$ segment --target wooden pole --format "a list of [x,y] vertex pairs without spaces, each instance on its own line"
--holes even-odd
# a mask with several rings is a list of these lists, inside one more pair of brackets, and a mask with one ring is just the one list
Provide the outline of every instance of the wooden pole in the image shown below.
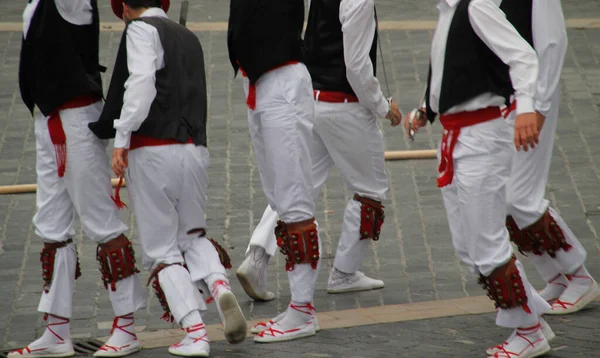
[[[32,193],[36,192],[37,188],[37,184],[24,184],[20,185],[16,185],[0,186],[0,195],[16,194],[27,193]],[[114,189],[117,185],[120,179],[116,178],[111,180],[111,184]],[[122,188],[126,186],[126,182],[123,180]]]
[[[403,160],[426,159],[435,159],[437,156],[437,151],[434,149],[430,150],[420,150],[398,151],[389,151],[385,152],[385,160],[388,161]],[[23,184],[21,185],[16,185],[0,186],[0,195],[18,194],[25,193],[33,193],[37,191],[37,184]],[[111,179],[111,184],[113,188],[118,185],[119,179],[117,178]],[[125,180],[122,186],[126,186]]]
[[399,151],[385,151],[385,160],[388,161],[400,160],[423,159],[437,159],[437,150],[434,149],[430,150],[421,150]]

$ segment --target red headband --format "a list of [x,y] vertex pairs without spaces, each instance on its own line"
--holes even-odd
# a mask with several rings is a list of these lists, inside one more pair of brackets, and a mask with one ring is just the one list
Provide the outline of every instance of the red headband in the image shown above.
[[[119,19],[122,19],[123,15],[123,0],[111,0],[111,6],[114,13]],[[170,0],[161,0],[161,5],[162,9],[167,13],[170,7]]]

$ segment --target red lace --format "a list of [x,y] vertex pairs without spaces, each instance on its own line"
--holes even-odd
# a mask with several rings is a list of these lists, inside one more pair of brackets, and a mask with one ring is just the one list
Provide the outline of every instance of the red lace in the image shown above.
[[268,328],[263,331],[259,333],[258,334],[259,337],[263,337],[266,335],[275,337],[277,334],[282,335],[284,335],[288,333],[292,333],[300,330],[300,328],[295,328],[290,330],[282,331],[271,328]]
[[562,283],[557,283],[553,282],[555,281],[561,277],[563,275],[559,273],[559,274],[556,275],[553,279],[549,281],[549,283],[565,287],[565,288],[568,286]]
[[60,317],[50,314],[46,313],[44,316],[44,321],[47,321],[49,316],[51,316],[55,318],[64,321],[60,322],[52,323],[48,324],[46,328],[61,341],[65,340],[55,332],[54,331],[51,327],[60,325],[69,324],[70,320],[66,318]]
[[214,282],[211,288],[211,293],[214,301],[214,297],[216,297],[218,293],[219,287],[222,287],[228,290],[230,290],[230,287],[228,283],[222,280],[218,280]]
[[[291,308],[302,313],[312,315],[315,310],[315,307],[310,303],[308,303],[304,305],[299,305],[297,306],[291,303],[290,304],[290,308]],[[308,309],[308,312],[301,310],[303,309]]]
[[[126,328],[134,325],[134,318],[133,313],[122,316],[118,316],[114,318],[112,327],[110,333],[112,335],[115,329],[119,329],[124,332],[134,337],[134,340],[137,340],[137,335],[125,329]],[[104,344],[99,350],[107,351],[111,350],[117,352],[121,350],[130,346],[132,344],[127,344],[119,347],[108,344]],[[119,318],[132,320],[127,324],[123,325],[119,325]]]
[[[516,336],[526,341],[532,348],[537,343],[543,340],[543,338],[540,338],[533,342],[526,337],[526,335],[533,333],[539,329],[541,329],[541,325],[539,322],[537,325],[530,327],[517,329],[517,333]],[[493,347],[501,351],[494,353],[493,358],[504,358],[519,357],[522,352],[518,353],[508,351],[505,347],[509,342],[505,342],[501,345]]]
[[115,195],[110,197],[112,198],[118,209],[122,209],[123,207],[127,207],[127,206],[121,199],[120,194],[120,190],[122,186],[124,179],[123,177],[120,177],[117,185],[115,191]]
[[[204,330],[206,328],[204,324],[197,324],[199,325],[194,325],[189,327],[185,329],[188,334],[199,331]],[[203,341],[209,343],[209,339],[208,341],[207,336],[206,330],[203,335],[201,337],[197,338],[193,338],[193,339],[192,343],[196,343],[200,341]],[[172,345],[172,347],[176,348],[182,346],[182,342]]]

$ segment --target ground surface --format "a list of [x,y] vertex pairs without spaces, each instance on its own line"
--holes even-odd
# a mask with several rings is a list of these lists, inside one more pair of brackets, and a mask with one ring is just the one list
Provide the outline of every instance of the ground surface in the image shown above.
[[[364,273],[385,280],[386,288],[378,291],[333,296],[326,293],[326,281],[337,243],[345,204],[351,194],[345,191],[338,171],[333,171],[319,200],[317,218],[326,231],[324,238],[324,265],[318,282],[315,303],[319,312],[327,312],[434,301],[442,312],[449,299],[479,296],[484,293],[454,254],[439,191],[435,185],[436,171],[435,160],[387,162],[390,190],[386,204],[386,220],[380,241],[373,244],[363,266]],[[548,196],[588,251],[588,267],[593,275],[600,277],[600,242],[597,233],[600,228],[600,140],[600,61],[600,2],[593,0],[563,0],[566,19],[592,19],[585,28],[569,28],[570,45],[561,82],[563,93],[561,111],[548,186]],[[235,268],[241,263],[247,242],[266,205],[249,137],[241,81],[233,78],[226,50],[226,34],[222,29],[227,18],[228,2],[224,0],[199,0],[191,4],[188,21],[200,29],[197,33],[205,49],[210,100],[208,132],[211,155],[209,202],[207,209],[209,234],[229,246]],[[213,344],[213,356],[318,357],[427,357],[432,356],[477,357],[488,344],[502,341],[507,332],[494,326],[491,314],[454,317],[449,310],[446,318],[325,330],[313,338],[282,345],[255,345],[250,340],[236,348],[219,341]],[[35,194],[0,195],[0,347],[11,348],[27,344],[41,333],[43,323],[37,309],[41,285],[39,254],[41,244],[30,225],[35,209]],[[20,99],[17,81],[22,2],[0,0],[0,185],[35,184],[35,144],[32,121]],[[436,20],[434,1],[387,0],[377,1],[380,20],[387,30],[382,31],[383,60],[390,89],[406,113],[414,106],[422,92],[427,68],[431,25],[419,21]],[[113,319],[107,294],[99,281],[94,246],[81,231],[77,237],[83,273],[76,286],[73,335],[78,338],[94,338],[107,336]],[[591,309],[571,317],[550,320],[558,335],[554,357],[593,357],[600,348],[599,311],[596,303]],[[282,258],[278,255],[270,267],[269,281],[278,298],[270,303],[255,304],[245,296],[232,272],[232,286],[248,319],[272,317],[283,309],[289,300],[288,285]],[[405,140],[402,131],[382,122],[387,150],[432,149],[440,138],[440,125],[419,135],[412,146]],[[151,294],[146,311],[136,313],[138,331],[153,332],[174,327],[160,320],[161,307]],[[104,81],[107,86],[120,36],[120,31],[104,29],[100,41],[102,63],[110,68]],[[117,23],[106,1],[100,1],[102,22]],[[123,210],[122,219],[132,227],[131,234],[139,252],[131,211]],[[533,268],[525,259],[531,281],[540,287],[541,280]],[[167,355],[164,349],[143,351],[139,356],[156,357]],[[213,306],[204,318],[207,323],[214,324],[219,321]],[[178,19],[181,0],[173,0],[171,18]],[[383,70],[378,75],[385,88]]]

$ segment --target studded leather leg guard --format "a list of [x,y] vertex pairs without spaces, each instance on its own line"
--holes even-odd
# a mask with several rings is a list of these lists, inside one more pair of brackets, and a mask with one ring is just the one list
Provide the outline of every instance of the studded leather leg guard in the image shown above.
[[152,287],[165,313],[161,318],[162,319],[168,322],[173,322],[174,318],[169,307],[165,294],[161,287],[158,276],[159,272],[169,266],[174,265],[178,265],[183,267],[187,269],[186,264],[176,263],[171,265],[167,264],[159,264],[154,270],[151,274],[147,283],[147,287],[152,281]]
[[[206,238],[212,243],[216,250],[218,254],[221,263],[225,269],[232,269],[231,259],[228,253],[225,248],[224,248],[212,238]],[[188,235],[194,234],[198,234],[200,238],[206,237],[206,232],[204,228],[199,228],[188,231]]]
[[560,250],[568,251],[573,247],[567,243],[566,238],[560,227],[547,210],[537,222],[524,229],[520,230],[512,217],[508,216],[506,221],[506,225],[512,242],[516,244],[520,252],[524,254],[531,253],[538,256],[547,253],[552,257],[556,257],[556,252]]
[[355,194],[353,199],[361,203],[361,215],[360,236],[360,240],[371,239],[375,241],[379,240],[380,230],[385,218],[383,206],[380,202]]
[[495,269],[490,276],[486,276],[480,275],[478,282],[487,292],[488,297],[494,301],[497,308],[505,309],[521,307],[527,312],[531,312],[527,305],[528,299],[524,285],[521,276],[515,263],[516,257],[513,256],[507,263]]
[[295,264],[311,264],[312,269],[317,269],[318,262],[320,257],[319,251],[318,232],[314,218],[289,224],[279,220],[275,230],[275,234],[280,251],[286,256],[286,271],[293,271]]
[[[42,265],[42,277],[44,281],[44,285],[43,289],[45,293],[48,293],[51,285],[54,271],[54,264],[56,252],[57,249],[65,247],[70,244],[74,242],[71,238],[66,241],[62,242],[44,243],[44,247],[40,253],[40,261]],[[77,256],[76,270],[75,275],[75,279],[78,279],[81,275],[80,263]]]
[[105,288],[110,287],[112,291],[116,291],[116,282],[140,272],[135,265],[135,254],[131,242],[125,235],[121,234],[120,236],[106,243],[98,245],[97,250],[97,259],[100,265],[100,270]]

